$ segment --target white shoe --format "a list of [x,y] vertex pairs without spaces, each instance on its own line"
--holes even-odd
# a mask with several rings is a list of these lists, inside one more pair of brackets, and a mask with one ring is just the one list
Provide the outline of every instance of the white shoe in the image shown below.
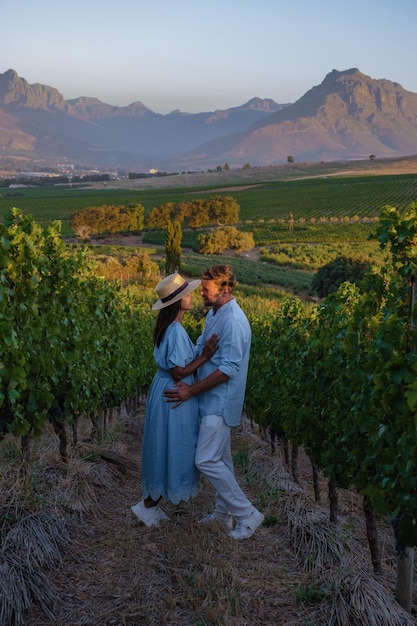
[[235,528],[229,535],[231,538],[239,540],[249,538],[262,523],[264,519],[264,515],[255,508],[254,507],[251,513],[248,517],[241,520],[237,520]]
[[151,527],[151,526],[158,527],[161,520],[168,519],[159,506],[151,507],[146,507],[142,499],[140,502],[132,506],[131,509],[138,519],[143,522],[146,526]]
[[165,513],[158,505],[156,508],[157,509],[157,513],[158,521],[165,521],[165,520],[169,521],[170,519]]
[[223,525],[226,530],[233,530],[233,517],[229,514],[220,513],[216,511],[210,514],[209,514],[200,520],[199,519],[198,524],[204,524],[212,522],[217,522]]

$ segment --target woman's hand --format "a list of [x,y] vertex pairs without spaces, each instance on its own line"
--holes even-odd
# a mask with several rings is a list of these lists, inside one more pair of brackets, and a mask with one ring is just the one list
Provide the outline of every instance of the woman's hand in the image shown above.
[[218,349],[219,338],[216,332],[205,342],[202,352],[202,356],[207,360],[209,360],[215,353]]

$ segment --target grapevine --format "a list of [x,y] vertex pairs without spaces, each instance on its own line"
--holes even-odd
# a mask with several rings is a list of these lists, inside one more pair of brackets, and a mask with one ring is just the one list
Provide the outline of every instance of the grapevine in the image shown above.
[[[119,405],[138,390],[142,391],[148,387],[153,371],[151,344],[151,328],[153,321],[152,314],[117,284],[94,276],[87,249],[68,250],[60,236],[60,223],[53,223],[44,230],[29,216],[25,216],[16,209],[12,209],[1,226],[0,269],[1,290],[0,301],[0,325],[2,340],[0,360],[0,422],[2,434],[9,432],[17,436],[40,435],[51,421],[60,435],[64,435],[65,427],[80,415]],[[65,445],[61,446],[61,454],[66,455]]]

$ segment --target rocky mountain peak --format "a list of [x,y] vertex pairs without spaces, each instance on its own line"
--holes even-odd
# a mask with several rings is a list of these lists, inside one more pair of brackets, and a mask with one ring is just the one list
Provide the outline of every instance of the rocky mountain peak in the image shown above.
[[29,84],[24,78],[20,78],[14,70],[10,69],[0,76],[0,103],[7,105],[22,106],[34,109],[58,109],[66,112],[70,112],[70,107],[57,89],[39,83]]
[[417,94],[405,90],[400,84],[384,79],[374,79],[353,68],[343,71],[333,70],[327,74],[321,84],[312,87],[293,104],[279,104],[273,100],[255,97],[240,106],[193,114],[174,111],[166,115],[154,113],[141,102],[136,101],[124,107],[112,106],[91,97],[82,97],[66,101],[56,89],[36,83],[31,85],[11,69],[0,75],[0,147],[5,158],[14,158],[16,149],[27,151],[27,158],[51,162],[56,158],[69,158],[80,163],[129,165],[134,172],[152,168],[175,170],[208,168],[226,162],[234,168],[247,163],[255,166],[286,162],[289,154],[297,161],[336,160],[366,158],[372,153],[378,158],[417,155]]

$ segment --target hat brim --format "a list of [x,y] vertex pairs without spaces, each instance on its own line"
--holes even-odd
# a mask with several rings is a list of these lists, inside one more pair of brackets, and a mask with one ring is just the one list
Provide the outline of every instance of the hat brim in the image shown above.
[[165,308],[178,301],[193,291],[201,284],[201,280],[197,279],[199,280],[194,280],[189,282],[186,288],[174,297],[167,302],[163,302],[159,300],[152,306],[152,310],[159,310]]

